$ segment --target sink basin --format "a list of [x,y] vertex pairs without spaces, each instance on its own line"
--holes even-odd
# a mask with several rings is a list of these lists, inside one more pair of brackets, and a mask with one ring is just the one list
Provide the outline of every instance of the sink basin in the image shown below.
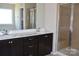
[[10,39],[15,38],[24,37],[36,35],[44,33],[43,31],[39,32],[38,32],[34,30],[29,30],[27,31],[11,31],[7,34],[9,35],[2,35],[2,34],[1,32],[0,39],[1,40],[6,39]]
[[7,38],[5,39],[9,38],[16,37],[16,35],[0,35],[0,39],[2,39]]
[[0,35],[0,40],[7,39],[16,38],[20,37],[24,37],[34,35],[38,33],[34,32],[32,33],[19,33],[15,34],[17,33],[13,34],[4,35]]

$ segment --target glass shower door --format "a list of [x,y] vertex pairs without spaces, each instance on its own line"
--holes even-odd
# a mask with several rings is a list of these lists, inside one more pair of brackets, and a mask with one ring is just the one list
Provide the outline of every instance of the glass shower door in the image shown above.
[[60,10],[59,17],[60,15],[59,20],[59,28],[58,41],[58,50],[60,50],[66,48],[67,48],[69,43],[68,42],[69,38],[70,24],[71,10],[71,5],[69,4],[63,4],[61,5],[60,6]]
[[74,18],[73,23],[73,27],[72,38],[72,42],[71,47],[75,49],[79,50],[79,4],[74,4],[74,13],[73,20]]
[[79,4],[62,4],[61,6],[60,4],[60,8],[59,19],[59,27],[58,40],[58,49],[60,52],[70,56],[79,56]]

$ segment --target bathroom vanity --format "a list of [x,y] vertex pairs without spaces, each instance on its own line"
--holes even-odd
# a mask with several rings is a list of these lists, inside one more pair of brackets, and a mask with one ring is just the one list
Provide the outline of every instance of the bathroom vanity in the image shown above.
[[9,37],[5,38],[7,37],[0,38],[0,56],[43,56],[51,53],[52,49],[53,39],[53,33],[44,33],[40,34],[36,34],[30,35],[25,35],[25,33],[22,37],[22,33],[20,36],[20,34],[13,37]]
[[41,8],[41,5],[36,3],[21,3],[11,4],[5,3],[7,4],[3,3],[0,3],[0,10],[1,14],[0,12],[2,18],[0,19],[3,21],[0,21],[0,56],[31,56],[29,55],[34,56],[41,56],[50,54],[53,48],[52,49],[53,41],[53,34],[52,32],[48,32],[50,31],[47,27],[43,27],[44,24],[43,23],[44,18],[42,17],[44,13],[43,12],[40,8]]

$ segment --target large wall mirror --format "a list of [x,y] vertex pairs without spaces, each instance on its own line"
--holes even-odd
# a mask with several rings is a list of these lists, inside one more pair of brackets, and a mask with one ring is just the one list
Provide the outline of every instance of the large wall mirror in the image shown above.
[[31,29],[35,29],[36,27],[36,4],[34,3],[18,3],[12,4],[4,3],[0,3],[0,31],[7,30],[18,30]]

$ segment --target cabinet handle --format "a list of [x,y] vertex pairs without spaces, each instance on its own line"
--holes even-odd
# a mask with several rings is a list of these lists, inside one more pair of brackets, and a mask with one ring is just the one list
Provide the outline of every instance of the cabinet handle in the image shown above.
[[9,42],[12,43],[13,43],[13,41]]
[[34,46],[28,46],[30,48]]
[[33,39],[28,39],[31,40]]
[[45,35],[44,37],[47,38],[49,36]]
[[12,42],[9,41],[8,43],[10,44]]

